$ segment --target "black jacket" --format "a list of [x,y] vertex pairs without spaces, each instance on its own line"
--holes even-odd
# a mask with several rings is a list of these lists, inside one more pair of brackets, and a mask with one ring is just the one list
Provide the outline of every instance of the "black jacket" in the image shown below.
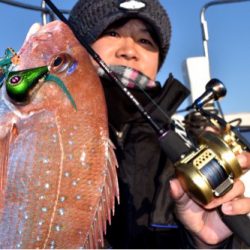
[[[158,141],[158,137],[156,132],[145,118],[140,114],[132,103],[116,85],[107,81],[102,81],[104,88],[108,109],[110,128],[110,136],[116,148],[116,154],[119,166],[118,170],[118,174],[120,193],[120,205],[116,204],[115,213],[111,225],[107,227],[106,244],[105,248],[173,248],[196,248],[189,234],[176,219],[173,212],[173,202],[170,197],[169,190],[169,180],[174,176],[174,169],[172,164],[161,149]],[[163,87],[158,86],[146,93],[154,99],[154,105],[140,91],[135,89],[131,90],[132,94],[137,98],[158,125],[163,128],[168,126],[170,121],[169,119],[189,93],[189,91],[178,81],[171,74]],[[217,248],[249,248],[240,240],[235,235],[217,246]]]
[[[174,172],[172,164],[168,161],[166,156],[162,151],[159,144],[157,134],[146,119],[139,113],[135,107],[119,88],[108,82],[103,82],[108,108],[110,127],[110,136],[116,148],[116,154],[119,166],[118,171],[120,194],[120,205],[116,205],[115,215],[112,219],[112,224],[108,227],[107,236],[108,243],[114,248],[182,248],[186,246],[182,228],[174,218],[173,213],[173,203],[168,193],[169,189],[169,179],[173,176]],[[176,110],[179,105],[189,93],[186,88],[171,76],[170,76],[163,88],[159,86],[148,92],[160,109],[150,102],[145,97],[139,90],[131,90],[132,94],[138,99],[159,126],[163,127],[169,124],[169,118]]]

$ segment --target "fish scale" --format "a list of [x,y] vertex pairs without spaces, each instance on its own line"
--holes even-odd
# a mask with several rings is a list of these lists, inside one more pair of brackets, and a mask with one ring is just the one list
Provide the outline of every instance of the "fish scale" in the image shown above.
[[106,221],[110,219],[110,215],[114,210],[115,196],[119,201],[119,194],[116,171],[117,164],[112,145],[109,139],[106,105],[102,86],[86,51],[78,42],[68,27],[60,21],[54,21],[42,27],[24,43],[18,54],[20,58],[19,64],[13,68],[17,71],[49,65],[54,56],[65,55],[63,68],[51,67],[52,73],[62,81],[72,97],[76,105],[76,110],[66,94],[52,81],[43,82],[39,88],[34,92],[29,102],[22,105],[15,103],[8,96],[4,85],[1,90],[0,113],[0,168],[2,188],[1,197],[3,204],[1,208],[0,233],[0,248],[98,248],[103,246],[103,234],[106,230]]

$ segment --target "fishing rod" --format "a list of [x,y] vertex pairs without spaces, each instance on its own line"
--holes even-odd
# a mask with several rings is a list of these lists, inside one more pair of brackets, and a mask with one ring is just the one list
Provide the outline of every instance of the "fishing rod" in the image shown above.
[[[212,135],[211,133],[207,133],[200,147],[196,147],[190,142],[188,138],[185,139],[169,127],[172,123],[171,118],[166,115],[168,118],[168,128],[162,128],[157,124],[140,103],[123,84],[113,71],[109,68],[101,58],[74,28],[71,24],[50,0],[44,0],[51,9],[61,21],[68,25],[79,42],[104,71],[108,75],[111,80],[115,82],[127,97],[131,100],[143,117],[147,120],[158,135],[160,146],[169,158],[175,164],[177,171],[177,178],[179,174],[181,180],[184,180],[183,185],[184,187],[191,182],[190,188],[196,187],[189,193],[196,201],[203,203],[202,200],[206,203],[210,202],[213,196],[218,197],[223,195],[233,187],[233,179],[239,177],[241,173],[241,168],[231,148],[220,138],[216,135]],[[249,236],[250,222],[249,218],[245,215],[238,215],[230,216],[223,214],[220,206],[217,210],[225,224],[240,238],[250,247],[250,240]],[[217,93],[216,91],[218,83],[218,79],[212,79],[208,86],[210,86],[198,101],[198,109],[201,110],[202,106],[206,103],[207,99],[214,98]],[[199,187],[199,183],[193,183],[196,179],[200,180],[206,178],[208,179]],[[239,142],[239,146],[244,150],[250,150],[250,148]],[[226,152],[230,154],[231,159],[222,159]],[[199,168],[194,165],[194,161],[198,159],[199,164]],[[187,165],[191,169],[189,174],[186,170]],[[222,150],[218,149],[217,144],[221,145]],[[230,138],[234,139],[234,133]],[[185,191],[190,191],[188,187]],[[193,181],[193,176],[195,177]]]

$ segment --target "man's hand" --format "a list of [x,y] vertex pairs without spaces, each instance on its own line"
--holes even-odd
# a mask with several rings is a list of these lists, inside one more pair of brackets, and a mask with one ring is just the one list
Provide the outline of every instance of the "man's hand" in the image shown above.
[[[250,198],[244,197],[244,193],[245,189],[243,182],[239,179],[235,181],[233,188],[226,194],[222,197],[217,198],[212,201],[208,205],[204,206],[198,204],[189,197],[187,193],[185,193],[177,179],[173,179],[170,183],[172,196],[176,202],[176,214],[187,230],[193,235],[198,247],[204,247],[206,244],[211,245],[217,244],[229,237],[232,233],[222,221],[217,212],[215,208],[222,205],[222,212],[229,215],[246,214],[250,212]],[[250,153],[245,152],[237,156],[242,168],[245,169],[250,169]]]

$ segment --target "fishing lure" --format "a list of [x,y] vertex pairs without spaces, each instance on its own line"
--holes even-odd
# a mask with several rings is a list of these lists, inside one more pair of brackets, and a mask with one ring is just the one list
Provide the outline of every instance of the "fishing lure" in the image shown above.
[[[41,87],[41,84],[47,81],[52,81],[56,83],[63,91],[69,99],[74,108],[77,109],[75,102],[73,98],[65,85],[62,80],[55,75],[51,74],[50,73],[51,66],[42,66],[40,67],[32,68],[24,70],[19,71],[15,71],[9,72],[6,81],[6,90],[9,97],[13,100],[18,103],[25,103],[29,101],[34,93]],[[54,68],[62,59],[59,55],[53,62]]]
[[5,51],[5,55],[4,57],[0,59],[0,88],[2,85],[4,80],[8,75],[10,66],[13,64],[18,64],[20,59],[16,52],[11,48],[7,48]]

